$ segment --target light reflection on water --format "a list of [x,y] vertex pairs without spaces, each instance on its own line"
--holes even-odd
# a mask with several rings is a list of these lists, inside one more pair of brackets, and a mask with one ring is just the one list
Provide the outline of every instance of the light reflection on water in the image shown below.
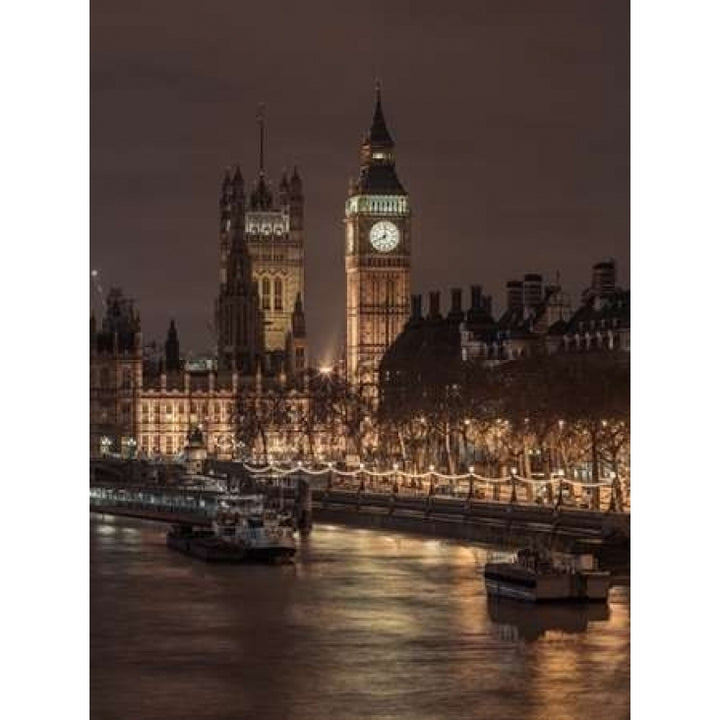
[[295,566],[210,566],[166,549],[164,541],[165,525],[115,517],[110,531],[104,518],[91,518],[91,703],[93,720],[281,718],[285,720],[376,718],[423,720],[449,718],[620,720],[629,717],[629,589],[614,587],[608,607],[537,607],[487,600],[478,571],[487,556],[483,548],[439,540],[320,525],[301,546]]

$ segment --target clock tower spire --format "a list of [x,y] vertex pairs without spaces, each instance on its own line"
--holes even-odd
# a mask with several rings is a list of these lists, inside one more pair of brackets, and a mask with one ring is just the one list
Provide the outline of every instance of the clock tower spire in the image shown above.
[[380,359],[402,329],[409,316],[410,292],[410,212],[408,195],[397,176],[395,168],[395,145],[386,123],[382,105],[380,85],[376,82],[375,105],[371,126],[361,145],[361,164],[359,177],[351,183],[345,210],[346,262],[346,352],[348,380],[374,396],[376,392]]

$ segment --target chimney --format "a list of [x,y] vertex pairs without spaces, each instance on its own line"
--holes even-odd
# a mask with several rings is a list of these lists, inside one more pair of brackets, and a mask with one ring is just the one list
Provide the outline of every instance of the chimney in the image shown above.
[[462,289],[458,288],[451,288],[451,308],[447,318],[455,322],[462,322],[464,319],[464,314],[462,306]]
[[593,267],[592,280],[592,290],[599,296],[605,296],[612,293],[616,287],[616,266],[613,258],[596,263]]
[[542,303],[542,276],[538,274],[525,274],[522,286],[523,305],[527,309],[533,309]]
[[411,295],[411,321],[416,322],[422,320],[422,295]]
[[481,285],[473,285],[471,288],[471,306],[467,314],[467,321],[470,323],[484,323],[493,322],[491,311],[491,297],[483,295]]
[[429,301],[430,305],[429,312],[429,319],[440,319],[440,291],[431,291],[429,294]]
[[462,288],[452,288],[451,291],[451,312],[454,314],[462,313]]
[[506,283],[507,310],[509,311],[522,310],[523,304],[523,283],[520,281],[513,280]]

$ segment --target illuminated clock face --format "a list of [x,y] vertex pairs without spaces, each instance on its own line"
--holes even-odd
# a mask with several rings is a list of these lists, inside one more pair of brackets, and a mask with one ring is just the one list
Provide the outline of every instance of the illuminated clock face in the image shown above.
[[375,249],[381,252],[389,252],[395,249],[399,243],[399,232],[397,227],[392,223],[388,221],[380,221],[373,225],[370,232],[370,242]]

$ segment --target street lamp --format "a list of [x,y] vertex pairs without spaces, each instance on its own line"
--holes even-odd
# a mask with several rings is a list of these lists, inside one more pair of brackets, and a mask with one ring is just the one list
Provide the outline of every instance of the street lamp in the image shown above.
[[515,479],[517,474],[517,468],[512,466],[511,471],[511,492],[510,503],[516,503],[517,501],[516,483]]
[[563,469],[560,469],[556,472],[559,479],[558,490],[558,500],[557,504],[562,506],[564,499],[563,495],[564,489],[564,477],[565,473]]
[[618,508],[617,508],[619,497],[619,488],[616,482],[617,474],[613,471],[609,471],[609,477],[611,481],[610,492],[610,504],[608,510],[611,512],[616,512]]
[[112,444],[112,440],[107,436],[103,436],[100,440],[101,455],[106,456],[109,452]]

